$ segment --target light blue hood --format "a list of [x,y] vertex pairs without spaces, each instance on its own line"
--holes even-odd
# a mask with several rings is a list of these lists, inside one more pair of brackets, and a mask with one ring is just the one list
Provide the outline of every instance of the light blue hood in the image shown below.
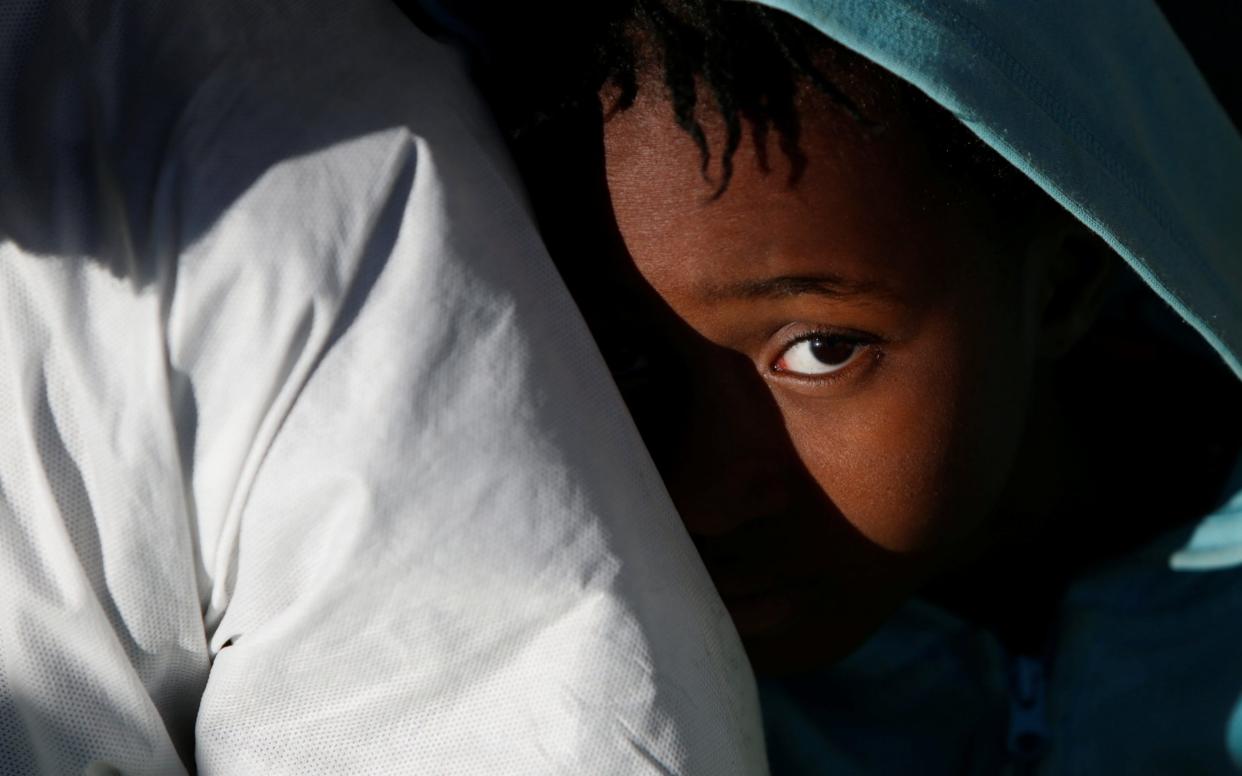
[[[760,0],[804,20],[832,38],[904,78],[954,114],[976,134],[1097,233],[1242,376],[1242,139],[1152,0],[991,0]],[[1188,544],[1170,556],[1170,566],[1179,571],[1217,570],[1242,564],[1242,477],[1234,475],[1227,505],[1200,522]],[[1228,722],[1227,744],[1238,767],[1242,767],[1242,701]]]
[[973,0],[763,0],[763,4],[791,13],[911,83],[954,114],[974,132],[1107,241],[1161,297],[1169,303],[1242,375],[1242,140],[1160,12],[1150,0],[1082,3],[1075,0],[1019,0],[1004,3]]
[[[1071,0],[885,0],[760,0],[764,4],[790,13],[906,80],[953,113],[976,134],[1098,234],[1242,376],[1242,139],[1152,0],[1106,2]],[[1170,558],[1174,569],[1211,569],[1242,564],[1242,493],[1200,524],[1189,544]]]

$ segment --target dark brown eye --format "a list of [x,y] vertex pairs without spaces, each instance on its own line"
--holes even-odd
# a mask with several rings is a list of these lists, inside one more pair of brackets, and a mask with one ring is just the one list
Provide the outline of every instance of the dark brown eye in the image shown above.
[[858,341],[834,336],[816,336],[796,341],[783,351],[773,367],[777,371],[796,375],[813,376],[829,374],[843,368],[855,359],[865,346]]

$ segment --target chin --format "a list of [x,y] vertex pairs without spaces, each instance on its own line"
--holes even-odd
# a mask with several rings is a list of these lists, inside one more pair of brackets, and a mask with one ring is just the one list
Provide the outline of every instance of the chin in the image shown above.
[[755,673],[760,676],[775,677],[818,670],[832,665],[854,653],[887,620],[900,602],[886,604],[854,598],[845,604],[827,605],[821,590],[803,595],[794,602],[787,617],[763,627],[755,627],[753,619],[745,620],[734,613],[734,620]]

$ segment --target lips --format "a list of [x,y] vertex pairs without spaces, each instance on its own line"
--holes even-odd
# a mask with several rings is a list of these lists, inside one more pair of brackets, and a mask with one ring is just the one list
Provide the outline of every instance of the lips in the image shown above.
[[771,592],[782,586],[782,581],[770,569],[727,567],[723,564],[708,564],[708,570],[717,589],[723,598],[750,596]]
[[791,560],[778,535],[772,528],[779,522],[773,519],[747,520],[741,529],[721,535],[707,536],[692,536],[713,582],[741,635],[756,636],[772,631],[786,621],[793,612],[797,588],[802,587],[781,562]]
[[740,635],[744,637],[762,635],[775,629],[787,620],[793,612],[793,601],[785,590],[755,595],[722,597]]
[[765,568],[739,568],[732,563],[729,568],[709,567],[713,581],[725,604],[740,634],[744,636],[758,635],[770,631],[786,620],[793,610],[792,585],[785,577]]

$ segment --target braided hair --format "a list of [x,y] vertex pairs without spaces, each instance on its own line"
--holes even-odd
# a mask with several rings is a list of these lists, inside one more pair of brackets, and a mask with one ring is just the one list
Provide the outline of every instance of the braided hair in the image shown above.
[[[628,109],[636,99],[642,70],[660,66],[676,123],[691,136],[699,150],[701,172],[707,177],[712,156],[706,133],[695,114],[700,102],[699,85],[704,85],[724,127],[724,142],[720,154],[720,177],[714,197],[723,193],[733,175],[733,157],[741,141],[743,120],[750,121],[757,149],[766,149],[770,130],[778,132],[780,147],[791,163],[789,183],[796,183],[805,169],[806,159],[801,150],[797,90],[800,81],[808,81],[846,113],[869,127],[854,101],[812,62],[813,51],[825,49],[823,35],[790,16],[756,4],[702,0],[637,0],[628,6],[628,14],[610,20],[598,52],[595,89],[614,86],[617,93],[609,112]],[[760,164],[767,170],[767,158],[761,155]],[[837,54],[836,46],[826,49]]]
[[968,179],[988,198],[1029,206],[1042,192],[965,129],[952,115],[909,85],[789,14],[754,3],[735,0],[605,0],[574,16],[575,35],[572,45],[549,46],[541,53],[549,58],[539,66],[539,53],[525,47],[521,59],[537,63],[522,76],[526,88],[506,91],[522,94],[522,109],[508,118],[516,138],[567,110],[611,96],[606,115],[629,109],[642,89],[663,86],[675,121],[696,142],[702,176],[710,182],[713,149],[699,117],[704,109],[716,112],[724,131],[713,198],[723,195],[733,175],[733,159],[742,139],[744,122],[750,126],[760,167],[768,173],[767,139],[775,131],[779,149],[789,161],[788,185],[796,184],[809,162],[801,148],[799,111],[804,107],[806,85],[855,122],[868,135],[885,131],[883,116],[870,114],[876,106],[897,104],[924,127],[924,140],[951,178]]

